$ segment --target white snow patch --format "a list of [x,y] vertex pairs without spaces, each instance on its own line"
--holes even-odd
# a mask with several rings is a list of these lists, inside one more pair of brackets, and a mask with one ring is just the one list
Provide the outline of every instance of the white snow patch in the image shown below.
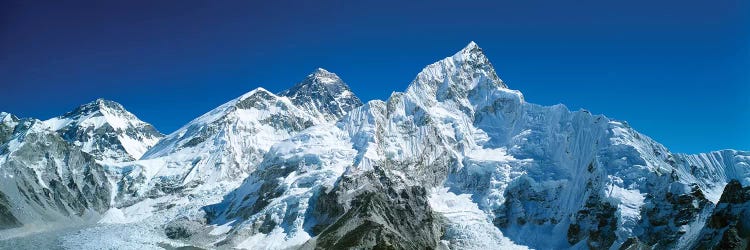
[[447,218],[447,226],[443,242],[451,249],[529,249],[524,246],[517,245],[503,235],[501,231],[491,223],[488,217],[476,204],[471,201],[471,195],[467,194],[457,195],[448,191],[448,188],[435,188],[431,190],[429,198],[429,204],[434,211],[441,214]]
[[291,237],[288,237],[282,228],[277,227],[268,234],[259,233],[251,236],[236,246],[236,248],[245,249],[269,250],[280,249],[290,249],[301,245],[311,238],[306,232],[299,232]]
[[213,236],[225,234],[229,232],[232,228],[231,224],[234,223],[234,220],[222,225],[216,226],[209,232],[209,235],[215,235]]

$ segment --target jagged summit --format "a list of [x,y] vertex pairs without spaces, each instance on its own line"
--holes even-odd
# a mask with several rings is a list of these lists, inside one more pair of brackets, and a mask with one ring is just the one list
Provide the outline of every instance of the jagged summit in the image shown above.
[[318,118],[330,121],[337,120],[351,110],[362,105],[361,100],[354,94],[346,83],[337,75],[322,68],[318,68],[302,81],[290,89],[281,92],[279,95],[288,97],[295,105],[307,111]]
[[123,112],[121,111],[127,112],[121,104],[114,101],[109,100],[101,98],[100,98],[85,104],[79,106],[73,110],[61,116],[62,117],[70,117],[91,114],[97,112],[103,112],[114,111]]
[[474,42],[470,42],[467,46],[453,55],[426,66],[417,76],[407,89],[406,94],[424,105],[430,106],[434,102],[450,102],[464,110],[468,110],[484,101],[495,99],[491,97],[501,92],[516,92],[510,94],[518,96],[522,101],[523,97],[520,92],[509,90],[504,82],[500,79],[492,65],[479,46]]
[[289,137],[304,129],[314,125],[337,120],[350,110],[362,104],[338,76],[320,67],[307,76],[304,80],[288,90],[275,94],[261,87],[257,88],[214,109],[192,121],[163,139],[143,156],[142,160],[149,161],[138,164],[148,164],[165,160],[174,165],[185,165],[190,167],[160,171],[155,175],[169,178],[179,175],[180,183],[171,183],[171,185],[183,185],[195,181],[217,181],[244,175],[256,165],[273,144]]
[[[19,123],[19,119],[15,116],[12,114],[4,112],[0,112],[0,145],[1,145],[10,138],[14,130],[15,126]],[[2,150],[1,148],[0,151]]]
[[[455,54],[425,67],[404,92],[394,92],[387,101],[374,100],[356,109],[361,103],[339,76],[319,67],[291,88],[276,95],[261,87],[242,95],[197,118],[165,138],[137,160],[115,158],[127,142],[142,142],[139,129],[128,130],[136,119],[119,104],[100,99],[52,120],[18,119],[7,113],[0,113],[0,248],[18,249],[13,239],[7,241],[5,228],[64,221],[94,210],[98,221],[61,233],[53,232],[18,238],[24,247],[52,241],[72,249],[176,247],[263,249],[334,249],[345,248],[446,249],[630,249],[634,247],[669,249],[721,248],[747,245],[745,218],[750,215],[750,152],[726,150],[693,155],[675,154],[627,124],[585,111],[570,111],[562,105],[544,106],[525,102],[520,92],[506,88],[480,47],[473,41]],[[103,156],[118,161],[108,163],[93,158]]]
[[0,122],[4,122],[12,120],[18,120],[18,118],[14,115],[10,113],[4,112],[0,112]]
[[307,76],[307,78],[311,78],[316,79],[320,82],[323,83],[334,83],[339,82],[342,80],[334,73],[330,72],[323,68],[317,68],[317,69]]
[[71,111],[61,116],[44,121],[44,123],[49,129],[58,133],[67,141],[81,147],[83,151],[91,154],[99,160],[112,161],[134,160],[139,158],[163,136],[151,125],[143,121],[128,111],[120,104],[114,101],[99,98],[89,103],[82,105]]
[[[263,88],[256,88],[208,112],[167,136],[145,154],[137,164],[139,169],[126,177],[129,183],[136,183],[133,190],[144,189],[125,194],[135,199],[144,192],[164,192],[158,186],[167,185],[176,189],[206,183],[210,185],[223,182],[241,179],[254,169],[263,156],[273,144],[289,137],[297,132],[321,122],[312,115],[297,107],[286,97],[274,94]],[[164,165],[172,166],[166,169]]]
[[261,87],[259,87],[243,95],[236,99],[233,103],[233,108],[244,109],[248,109],[255,108],[262,109],[267,108],[267,105],[276,100],[280,98],[280,97],[265,89]]
[[291,89],[290,89],[283,92],[294,92],[293,89],[300,86],[307,85],[334,85],[331,87],[335,87],[337,85],[343,85],[349,88],[338,75],[327,70],[322,68],[317,68],[311,73],[306,76],[305,79],[298,83]]
[[482,53],[482,50],[476,42],[472,41],[471,41],[459,52],[464,54],[473,53]]

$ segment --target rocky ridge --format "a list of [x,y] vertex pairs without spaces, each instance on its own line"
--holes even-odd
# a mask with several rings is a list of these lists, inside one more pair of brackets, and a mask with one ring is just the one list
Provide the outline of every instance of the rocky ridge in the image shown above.
[[[0,188],[0,228],[16,228],[42,221],[64,220],[92,214],[100,224],[60,238],[75,248],[94,248],[97,241],[80,240],[95,235],[116,246],[131,248],[132,244],[216,248],[281,249],[289,248],[440,249],[535,248],[644,249],[747,248],[747,187],[750,183],[750,152],[726,150],[694,155],[676,154],[622,122],[583,110],[571,111],[562,105],[542,106],[526,102],[522,94],[502,81],[482,49],[473,41],[458,53],[425,67],[403,92],[395,92],[387,100],[362,103],[336,74],[319,68],[289,90],[275,94],[259,87],[199,117],[165,138],[114,102],[98,100],[65,115],[44,122],[0,113],[0,170],[4,179]],[[134,228],[151,233],[125,238],[117,232],[133,232]]]

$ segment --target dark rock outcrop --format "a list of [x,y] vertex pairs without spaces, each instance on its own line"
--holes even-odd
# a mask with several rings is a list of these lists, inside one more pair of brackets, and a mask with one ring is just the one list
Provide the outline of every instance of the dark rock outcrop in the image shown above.
[[[428,202],[426,188],[419,186],[405,186],[395,178],[386,178],[385,173],[377,169],[373,172],[367,173],[365,177],[375,188],[362,191],[350,201],[350,209],[324,230],[315,239],[316,249],[436,249],[442,233],[440,218],[434,214]],[[348,187],[347,183],[338,187]]]
[[701,233],[700,239],[696,246],[697,249],[750,249],[750,186],[743,187],[740,182],[736,180],[732,180],[726,185],[719,201]]
[[609,203],[602,200],[596,196],[590,196],[583,209],[578,211],[573,222],[569,226],[567,234],[568,241],[572,246],[585,239],[587,246],[591,249],[608,249],[616,240],[615,230],[617,229],[617,216],[615,215],[617,208]]
[[667,191],[663,196],[658,197],[658,194],[649,194],[650,202],[642,208],[643,222],[648,224],[644,227],[644,231],[639,237],[646,245],[657,246],[661,249],[674,247],[677,242],[686,232],[682,227],[694,222],[699,219],[699,215],[705,211],[712,208],[711,202],[705,198],[704,194],[698,186],[693,183],[688,191],[680,193]]
[[8,201],[4,194],[0,191],[0,230],[18,227],[22,226],[21,222],[11,213],[11,205]]

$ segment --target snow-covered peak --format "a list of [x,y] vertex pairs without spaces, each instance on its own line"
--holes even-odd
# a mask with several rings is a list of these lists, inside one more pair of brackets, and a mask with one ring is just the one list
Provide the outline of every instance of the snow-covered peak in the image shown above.
[[454,57],[458,56],[462,56],[465,58],[469,58],[473,57],[475,58],[484,57],[485,60],[487,58],[484,54],[482,49],[480,48],[478,44],[473,41],[472,41],[468,44],[462,49],[454,55]]
[[14,115],[6,112],[0,112],[0,123],[6,124],[17,123],[19,119]]
[[[52,130],[58,130],[74,122],[89,122],[97,127],[104,125],[109,125],[118,128],[122,128],[128,124],[127,120],[132,120],[136,123],[143,123],[136,116],[124,109],[122,105],[116,102],[99,98],[96,100],[78,107],[72,111],[68,112],[61,116],[51,119],[47,121]],[[103,118],[96,121],[91,119],[98,117],[102,117]]]
[[1,145],[7,141],[13,133],[14,129],[19,122],[19,119],[15,116],[9,113],[4,112],[0,112],[0,145]]
[[207,184],[240,180],[253,171],[272,145],[322,121],[295,106],[287,97],[276,95],[262,88],[257,88],[222,105],[195,119],[176,131],[167,136],[142,156],[140,161],[134,163],[136,169],[125,178],[132,178],[134,189],[144,189],[130,194],[136,197],[146,192],[163,192],[157,187],[166,185],[174,188],[192,186],[202,183]]
[[474,41],[470,41],[464,49],[472,49],[479,48],[478,44]]
[[44,123],[49,129],[57,132],[67,141],[82,148],[82,150],[95,156],[98,160],[111,161],[127,161],[140,158],[148,149],[158,142],[163,135],[156,130],[153,126],[141,120],[126,110],[121,104],[101,98],[78,107],[72,111],[61,116],[44,121]]
[[244,94],[238,98],[236,99],[238,104],[240,101],[250,98],[254,98],[266,96],[275,96],[274,94],[264,88],[260,87],[257,88]]
[[340,82],[342,80],[334,73],[330,72],[325,69],[321,68],[317,68],[314,72],[307,76],[310,78],[315,79],[322,83],[329,84]]
[[306,111],[317,118],[329,121],[333,121],[337,120],[353,109],[362,105],[360,99],[353,93],[349,87],[339,76],[324,69],[319,68],[310,74],[302,81],[290,89],[282,92],[279,95],[288,97],[296,106]]
[[168,135],[159,143],[153,148],[144,154],[143,159],[151,159],[168,155],[182,150],[188,148],[194,148],[213,147],[210,145],[202,145],[205,143],[214,144],[216,140],[208,139],[214,137],[220,137],[224,135],[221,130],[228,129],[227,126],[237,126],[237,122],[246,120],[251,121],[256,121],[281,110],[288,110],[292,105],[288,99],[276,95],[261,87],[259,87],[225,103],[214,109],[196,118],[178,130]]
[[[279,106],[285,108],[292,106],[290,102],[287,98],[279,96],[261,87],[259,87],[244,94],[221,105],[191,121],[176,131],[168,135],[161,144],[164,144],[177,137],[185,137],[191,130],[198,129],[209,124],[222,122],[230,115],[237,112],[237,110],[256,110],[260,111],[267,110],[272,106]],[[148,155],[155,153],[153,149]]]
[[[498,76],[489,60],[484,54],[481,48],[476,43],[471,42],[463,49],[451,56],[429,65],[422,70],[406,91],[409,96],[426,106],[430,106],[434,102],[453,102],[466,108],[471,107],[470,100],[493,99],[487,97],[498,92],[508,92],[507,86]],[[520,91],[515,94],[520,97]]]

